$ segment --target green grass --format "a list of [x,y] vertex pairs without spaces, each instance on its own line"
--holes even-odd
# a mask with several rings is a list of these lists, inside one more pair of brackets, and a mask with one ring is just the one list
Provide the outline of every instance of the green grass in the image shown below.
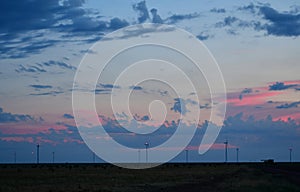
[[133,170],[125,169],[106,164],[51,164],[29,165],[0,165],[0,191],[10,192],[11,191],[36,191],[40,192],[61,191],[106,191],[104,192],[117,191],[123,192],[132,191],[154,191],[170,191],[174,192],[181,191],[247,191],[300,191],[300,178],[299,176],[300,164],[281,164],[267,165],[261,163],[257,164],[166,164],[155,168],[143,170]]

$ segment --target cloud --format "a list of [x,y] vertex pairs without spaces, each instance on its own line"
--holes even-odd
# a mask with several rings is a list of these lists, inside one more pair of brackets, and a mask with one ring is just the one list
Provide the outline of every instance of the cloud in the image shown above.
[[130,24],[125,20],[123,18],[123,20],[119,18],[115,17],[116,18],[111,19],[109,25],[109,29],[114,30],[116,30],[127,26]]
[[230,26],[234,23],[238,21],[239,19],[235,17],[231,16],[226,16],[228,17],[225,17],[223,21],[216,24],[217,27],[221,27]]
[[269,86],[269,90],[272,91],[277,91],[284,90],[295,87],[296,86],[298,85],[294,84],[285,85],[284,82],[277,82]]
[[0,123],[6,123],[21,122],[32,121],[36,121],[35,118],[29,115],[21,114],[14,114],[6,112],[5,113],[1,107],[0,110]]
[[37,93],[32,93],[28,95],[35,96],[50,96],[48,95],[52,96],[56,96],[65,93],[62,91],[51,91],[47,92]]
[[108,21],[102,19],[98,12],[85,8],[84,7],[85,0],[52,0],[48,2],[41,2],[38,0],[24,0],[21,2],[17,0],[4,0],[0,2],[0,10],[1,14],[0,23],[0,52],[1,58],[24,58],[31,54],[41,53],[45,49],[61,43],[76,41],[90,43],[98,40],[106,33],[129,25],[128,21],[116,17]]
[[100,83],[100,87],[101,87],[105,89],[109,89],[118,88],[116,89],[122,88],[120,86],[112,84],[104,84]]
[[158,15],[157,10],[158,9],[152,8],[154,9],[150,9],[152,10],[150,11],[152,15],[152,23],[157,23],[162,24],[164,22],[160,16]]
[[73,70],[77,70],[75,69],[77,68],[64,62],[51,60],[50,61],[41,63],[42,66],[46,66],[48,67],[53,66],[57,66],[61,68]]
[[239,99],[242,100],[244,95],[249,94],[250,94],[254,91],[250,88],[245,88],[241,93],[239,96]]
[[226,10],[223,8],[214,8],[210,10],[210,12],[217,13],[226,13]]
[[136,90],[142,90],[144,89],[140,86],[130,86],[129,89]]
[[141,117],[138,115],[136,114],[133,116],[135,120],[145,122],[145,121],[149,121],[150,119],[151,118],[147,115],[145,115]]
[[64,114],[63,117],[67,119],[74,119],[74,116],[70,114]]
[[[199,17],[199,14],[197,13],[183,14],[174,14],[169,17],[162,19],[158,13],[158,9],[154,8],[153,7],[150,11],[152,15],[152,23],[167,24],[174,24],[179,22],[183,20],[188,20],[193,19]],[[141,23],[143,23],[148,21],[151,19],[149,13],[146,3],[146,1],[142,1],[133,5],[133,9],[139,14],[138,18],[138,22]]]
[[203,41],[209,39],[211,36],[212,38],[212,36],[204,32],[202,32],[198,35],[197,36],[198,39]]
[[15,70],[17,73],[21,73],[25,72],[30,73],[41,73],[48,72],[44,69],[36,66],[30,66],[26,68],[26,67],[22,65],[18,65],[20,66]]
[[211,109],[211,107],[209,103],[207,103],[203,105],[199,105],[200,109]]
[[186,103],[184,99],[179,98],[175,98],[174,101],[175,101],[173,107],[171,109],[172,111],[177,112],[183,115],[184,115],[188,112],[189,112],[186,107]]
[[[274,120],[270,114],[266,118],[257,120],[251,115],[247,117],[242,112],[233,116],[228,117],[224,122],[224,125],[222,130],[223,134],[232,134],[239,138],[242,135],[250,137],[255,136],[259,137],[264,140],[271,139],[279,138],[283,142],[284,139],[288,140],[290,138],[284,138],[283,136],[289,137],[291,138],[299,134],[298,129],[300,128],[300,124],[297,124],[294,120],[290,119],[290,120],[286,122],[281,120]],[[268,136],[272,133],[272,137]],[[262,140],[259,141],[263,142]]]
[[171,16],[166,19],[165,18],[165,23],[168,24],[174,24],[179,22],[183,20],[190,20],[196,18],[200,16],[198,13],[194,13],[190,14],[175,14]]
[[149,13],[148,10],[146,3],[146,1],[142,1],[133,5],[133,9],[137,12],[138,12],[139,16],[138,17],[138,22],[140,23],[144,23],[146,21],[150,19]]
[[264,25],[264,27],[268,34],[278,36],[299,36],[300,34],[300,14],[288,13],[280,13],[276,10],[273,8],[267,6],[263,6],[261,7],[260,8],[260,13],[263,15],[264,19],[268,21],[268,23]]
[[293,8],[289,11],[286,11],[282,13],[281,13],[277,10],[274,8],[272,8],[270,4],[266,4],[260,3],[255,4],[251,3],[251,4],[241,7],[238,8],[238,10],[243,11],[247,11],[254,15],[255,16],[262,16],[262,21],[251,21],[249,25],[249,27],[253,27],[255,31],[266,31],[268,35],[281,36],[285,36],[289,37],[294,36],[299,36],[300,34],[300,17],[299,10],[296,5],[296,7],[290,7]]
[[254,12],[255,14],[257,10],[257,6],[252,3],[248,4],[250,5],[243,6],[238,8],[238,10],[243,11],[249,11],[249,12],[254,14]]
[[300,101],[297,102],[287,103],[286,103],[282,105],[276,106],[277,109],[284,109],[295,108],[299,107],[297,106],[300,105]]
[[30,85],[28,86],[36,89],[36,90],[43,89],[49,89],[54,88],[50,85]]
[[[90,13],[82,8],[84,1],[82,0],[66,0],[62,1],[58,0],[43,2],[36,0],[25,0],[21,1],[15,0],[4,0],[0,2],[0,10],[1,14],[0,21],[1,24],[0,29],[0,44],[2,44],[0,52],[2,58],[18,58],[27,56],[30,53],[38,53],[43,49],[54,45],[57,41],[46,38],[43,36],[49,31],[59,31],[58,29],[64,28],[68,25],[63,23],[70,23],[68,26],[73,29],[80,28],[80,25],[85,25],[88,20],[92,21],[92,17],[87,15]],[[83,17],[87,18],[85,23],[77,23],[76,20]]]
[[[33,85],[29,85],[29,87],[31,87],[35,89],[36,93],[32,93],[28,95],[35,96],[46,96],[50,95],[52,96],[56,96],[60,94],[63,94],[64,92],[59,86],[58,88],[57,86],[56,91],[53,86],[49,85],[42,85],[37,84]],[[50,90],[50,89],[54,89],[55,90]],[[42,92],[42,91],[46,91],[47,92]]]

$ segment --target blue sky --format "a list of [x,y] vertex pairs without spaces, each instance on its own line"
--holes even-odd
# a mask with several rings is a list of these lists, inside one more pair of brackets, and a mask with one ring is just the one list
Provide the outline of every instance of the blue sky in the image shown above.
[[[294,158],[299,161],[300,157],[299,147],[300,125],[299,101],[300,91],[299,66],[300,5],[297,1],[205,1],[183,1],[165,0],[132,1],[116,0],[110,1],[58,0],[43,2],[36,0],[13,1],[5,0],[0,3],[0,55],[1,59],[0,72],[0,137],[1,147],[0,162],[11,162],[13,152],[17,151],[19,162],[31,162],[36,143],[41,143],[43,151],[41,160],[45,162],[50,159],[52,151],[57,151],[57,161],[90,161],[92,152],[87,148],[81,138],[75,125],[72,110],[72,90],[74,75],[83,56],[91,46],[105,35],[116,30],[133,24],[153,22],[173,25],[186,30],[202,40],[213,55],[221,68],[227,89],[227,112],[224,126],[215,145],[208,153],[198,157],[196,150],[190,150],[194,160],[209,161],[223,161],[223,142],[227,138],[230,142],[230,159],[234,161],[235,148],[240,147],[241,161],[258,161],[263,158],[274,158],[280,161],[287,160],[289,147],[293,147]],[[170,113],[164,127],[173,127],[183,110],[176,110],[176,98],[171,93],[167,98],[165,87],[154,84],[144,84],[139,87],[130,87],[141,97],[150,99],[159,98],[169,103],[168,109]],[[113,88],[110,81],[99,82],[97,98],[100,118],[109,131],[115,131],[118,127],[110,113],[100,109],[106,106],[107,95]],[[149,120],[149,115],[145,109],[139,106],[146,103],[138,103],[133,106],[135,116],[142,124]],[[124,137],[117,138],[129,146],[139,147],[144,138],[135,138],[134,142],[130,138]],[[203,129],[199,128],[194,140],[190,143],[191,149],[199,144],[198,138],[203,135]],[[199,105],[204,114],[209,112],[211,103],[203,101]],[[181,98],[180,102],[188,106],[193,106],[192,98]],[[133,121],[120,112],[120,116],[125,124],[130,125]],[[158,135],[167,135],[162,128]],[[184,160],[180,153],[176,160]],[[155,89],[159,91],[157,95],[150,91]],[[116,88],[122,90],[126,87],[121,86]],[[158,143],[163,141],[152,139]],[[199,127],[203,127],[203,120]]]

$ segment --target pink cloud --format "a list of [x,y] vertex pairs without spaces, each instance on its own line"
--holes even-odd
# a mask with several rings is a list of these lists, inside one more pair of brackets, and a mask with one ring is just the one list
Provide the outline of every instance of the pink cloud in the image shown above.
[[287,122],[290,118],[291,119],[296,120],[299,124],[300,122],[300,113],[293,113],[295,114],[284,115],[273,118],[273,120],[277,121],[280,120]]
[[48,123],[37,123],[33,124],[17,123],[11,123],[7,124],[0,124],[0,129],[3,134],[14,134],[23,135],[30,134],[47,133],[49,130],[49,128],[52,128],[56,130],[64,130],[67,128],[63,125],[60,125]]
[[244,95],[242,99],[241,100],[238,96],[229,98],[227,99],[227,103],[236,106],[254,106],[263,104],[270,98],[281,94],[284,92],[278,91],[274,92],[261,92]]
[[24,137],[16,136],[14,137],[4,137],[0,138],[0,140],[8,142],[12,141],[15,142],[26,142],[33,143],[34,141],[35,140],[31,137]]

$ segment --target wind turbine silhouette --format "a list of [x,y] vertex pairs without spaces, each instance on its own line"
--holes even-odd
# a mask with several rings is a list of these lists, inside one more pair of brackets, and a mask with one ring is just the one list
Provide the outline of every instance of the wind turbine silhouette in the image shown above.
[[227,163],[228,159],[228,139],[226,139],[225,143],[224,141],[225,147],[225,163]]

